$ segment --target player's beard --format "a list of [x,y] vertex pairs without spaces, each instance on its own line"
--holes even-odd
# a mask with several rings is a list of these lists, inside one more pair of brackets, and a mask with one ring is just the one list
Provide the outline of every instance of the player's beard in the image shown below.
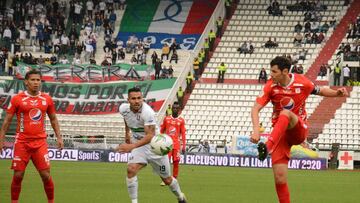
[[141,109],[142,105],[143,104],[138,104],[140,105],[135,105],[130,107],[133,112],[137,112]]

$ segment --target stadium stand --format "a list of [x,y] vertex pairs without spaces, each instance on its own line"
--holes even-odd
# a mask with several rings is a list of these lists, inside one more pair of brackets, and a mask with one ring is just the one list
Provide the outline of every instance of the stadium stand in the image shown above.
[[[250,135],[252,130],[251,118],[250,116],[251,108],[256,97],[261,93],[262,85],[235,84],[220,84],[198,83],[192,93],[182,114],[186,121],[186,125],[188,130],[188,139],[190,143],[196,145],[199,140],[215,140],[219,145],[223,144],[223,140],[232,141],[232,138],[238,135]],[[271,119],[272,108],[270,104],[262,110],[260,117],[266,133],[270,133],[271,123],[270,117]],[[314,96],[310,96],[308,102],[307,108],[309,116],[310,116],[322,98]]]
[[317,145],[319,149],[328,150],[331,148],[331,143],[340,143],[340,148],[344,150],[360,150],[360,133],[359,129],[360,123],[360,87],[354,87],[349,98],[347,98],[347,101],[336,111],[335,116],[328,124],[325,124],[323,131],[318,138],[313,140],[313,143]]
[[[217,73],[216,68],[221,61],[228,65],[228,74],[225,75],[225,79],[257,79],[259,73],[262,67],[268,67],[268,61],[276,56],[284,54],[292,54],[297,53],[304,48],[307,52],[306,60],[299,62],[305,67],[304,71],[305,73],[324,44],[303,44],[301,48],[293,45],[294,34],[293,29],[299,20],[303,22],[303,12],[294,12],[286,10],[285,5],[280,5],[283,12],[283,16],[269,16],[266,10],[268,1],[262,0],[260,1],[241,1],[238,6],[216,50],[207,67],[203,76],[205,78],[217,78]],[[346,8],[342,5],[342,1],[321,1],[328,6],[328,10],[322,12],[322,22],[329,21],[332,16],[337,16],[340,20]],[[250,40],[254,43],[255,50],[252,55],[246,55],[237,53],[237,48],[245,41]],[[271,49],[263,47],[269,37],[275,38],[280,47]],[[325,36],[329,36],[333,33],[331,28]],[[295,3],[295,1],[286,1],[287,5]]]

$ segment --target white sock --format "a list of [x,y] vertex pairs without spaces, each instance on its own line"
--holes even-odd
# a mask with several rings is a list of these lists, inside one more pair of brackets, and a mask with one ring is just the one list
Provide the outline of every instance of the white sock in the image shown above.
[[132,201],[132,203],[137,203],[138,201],[137,202],[138,194],[138,183],[137,176],[132,177],[134,178],[126,178],[127,185],[129,196]]
[[184,196],[184,195],[181,191],[180,186],[177,180],[178,179],[172,178],[172,181],[170,185],[169,186],[170,189],[175,195],[179,200],[183,200]]

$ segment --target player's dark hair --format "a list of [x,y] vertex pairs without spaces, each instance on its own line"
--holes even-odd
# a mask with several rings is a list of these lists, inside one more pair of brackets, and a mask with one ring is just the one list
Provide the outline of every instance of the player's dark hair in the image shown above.
[[141,89],[139,87],[135,86],[132,88],[128,89],[128,95],[133,92],[141,92]]
[[173,106],[176,105],[180,105],[178,101],[175,101],[173,104]]
[[35,69],[32,69],[26,73],[25,78],[26,80],[29,79],[30,75],[35,74],[39,75],[41,79],[42,75],[41,72],[39,70]]
[[270,63],[271,67],[275,65],[277,65],[280,70],[283,71],[285,69],[286,69],[290,70],[291,66],[291,63],[289,59],[285,57],[281,56],[278,56],[274,58]]

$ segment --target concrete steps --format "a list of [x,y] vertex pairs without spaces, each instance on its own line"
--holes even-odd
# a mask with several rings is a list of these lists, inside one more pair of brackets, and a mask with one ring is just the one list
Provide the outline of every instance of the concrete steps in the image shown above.
[[[308,120],[309,124],[309,135],[308,139],[312,139],[317,138],[320,133],[322,133],[323,129],[325,125],[326,124],[330,122],[330,120],[334,118],[336,110],[340,108],[342,104],[346,102],[346,97],[334,97],[336,98],[328,97],[324,97],[313,113],[309,118]],[[351,90],[352,92],[352,87],[346,87],[350,95]]]

